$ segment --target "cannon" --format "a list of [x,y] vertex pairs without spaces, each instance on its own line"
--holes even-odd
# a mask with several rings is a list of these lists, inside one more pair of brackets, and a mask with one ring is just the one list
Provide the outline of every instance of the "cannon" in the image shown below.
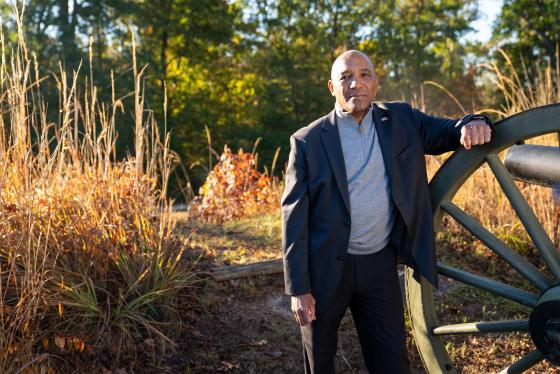
[[507,152],[504,162],[505,166],[514,178],[521,181],[554,188],[560,188],[560,147],[537,145],[521,144],[510,147]]
[[[406,300],[415,341],[426,370],[430,374],[457,373],[460,363],[453,363],[446,349],[445,339],[454,334],[478,334],[510,332],[528,332],[535,347],[527,355],[503,368],[502,373],[522,373],[545,359],[556,365],[560,365],[560,251],[555,246],[517,185],[514,179],[556,188],[560,185],[560,147],[523,144],[528,139],[548,134],[558,134],[560,139],[560,104],[553,104],[522,112],[497,122],[494,141],[468,151],[461,149],[452,154],[439,169],[430,182],[430,190],[433,207],[433,219],[436,230],[441,229],[443,216],[448,215],[479,240],[502,260],[505,268],[509,265],[531,285],[528,289],[498,281],[490,277],[441,263],[437,264],[439,275],[488,292],[527,307],[530,312],[522,319],[491,321],[468,321],[464,323],[443,325],[438,322],[434,290],[424,278],[416,279],[411,269],[405,269]],[[534,265],[522,254],[510,247],[486,228],[475,218],[453,203],[453,198],[471,175],[484,165],[488,165],[546,266],[546,271]],[[507,155],[504,162],[498,155],[505,151]]]

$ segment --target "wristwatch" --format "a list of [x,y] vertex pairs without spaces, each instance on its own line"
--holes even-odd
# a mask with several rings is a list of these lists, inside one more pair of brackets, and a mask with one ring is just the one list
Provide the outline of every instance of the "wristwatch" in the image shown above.
[[460,118],[457,122],[455,126],[456,128],[460,128],[464,125],[465,125],[474,120],[481,120],[485,122],[490,128],[491,130],[492,139],[495,133],[495,128],[493,123],[487,116],[480,114],[469,114]]

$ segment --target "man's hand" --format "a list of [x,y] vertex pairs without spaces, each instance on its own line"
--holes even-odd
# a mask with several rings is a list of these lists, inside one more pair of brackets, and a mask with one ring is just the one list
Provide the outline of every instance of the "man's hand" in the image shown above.
[[460,142],[468,151],[472,145],[481,145],[490,141],[491,139],[491,130],[490,126],[483,121],[478,119],[469,122],[461,128],[461,135]]
[[296,320],[300,326],[304,326],[309,324],[316,319],[315,312],[315,300],[311,293],[300,295],[291,297],[291,308],[295,316]]

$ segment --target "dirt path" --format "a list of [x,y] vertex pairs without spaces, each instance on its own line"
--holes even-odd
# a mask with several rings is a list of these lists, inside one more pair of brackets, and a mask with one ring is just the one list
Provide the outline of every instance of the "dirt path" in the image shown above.
[[[303,373],[301,344],[299,330],[289,309],[289,299],[283,292],[283,276],[277,275],[227,282],[223,284],[217,284],[211,281],[200,290],[200,309],[197,313],[201,318],[191,325],[190,349],[193,354],[187,362],[190,372],[214,372],[227,371],[243,373]],[[339,349],[336,359],[337,373],[366,373],[361,355],[357,336],[349,312],[343,320],[339,335]],[[415,374],[423,372],[419,360],[409,338],[409,350]]]
[[[188,354],[174,364],[174,368],[184,367],[182,372],[199,373],[228,372],[237,373],[303,373],[302,349],[299,329],[289,308],[289,297],[284,294],[283,275],[277,274],[215,283],[209,276],[200,282],[194,292],[183,340]],[[216,266],[252,262],[279,257],[281,253],[279,244],[278,227],[267,226],[265,216],[263,228],[253,222],[219,225],[187,224],[179,214],[178,230],[190,238],[191,258],[200,258],[197,267],[198,271],[207,271]],[[352,319],[349,312],[344,318],[339,333],[339,349],[336,359],[337,373],[366,373]],[[410,356],[415,373],[424,373],[412,339],[408,337]]]

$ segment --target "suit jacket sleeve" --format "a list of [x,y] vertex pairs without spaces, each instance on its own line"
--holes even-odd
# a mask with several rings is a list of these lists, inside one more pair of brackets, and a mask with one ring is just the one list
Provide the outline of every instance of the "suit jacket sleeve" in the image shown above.
[[[462,126],[468,123],[474,117],[470,114],[455,120],[431,116],[409,106],[415,124],[423,140],[424,150],[425,153],[435,155],[456,150],[460,145],[461,130]],[[493,137],[495,131],[492,122],[486,116],[480,115],[476,117],[481,117],[491,128]]]
[[281,203],[282,221],[282,237],[285,289],[286,293],[293,296],[311,293],[311,286],[308,263],[308,224],[309,210],[307,160],[304,142],[293,136],[289,139],[291,148],[285,179],[285,188]]

